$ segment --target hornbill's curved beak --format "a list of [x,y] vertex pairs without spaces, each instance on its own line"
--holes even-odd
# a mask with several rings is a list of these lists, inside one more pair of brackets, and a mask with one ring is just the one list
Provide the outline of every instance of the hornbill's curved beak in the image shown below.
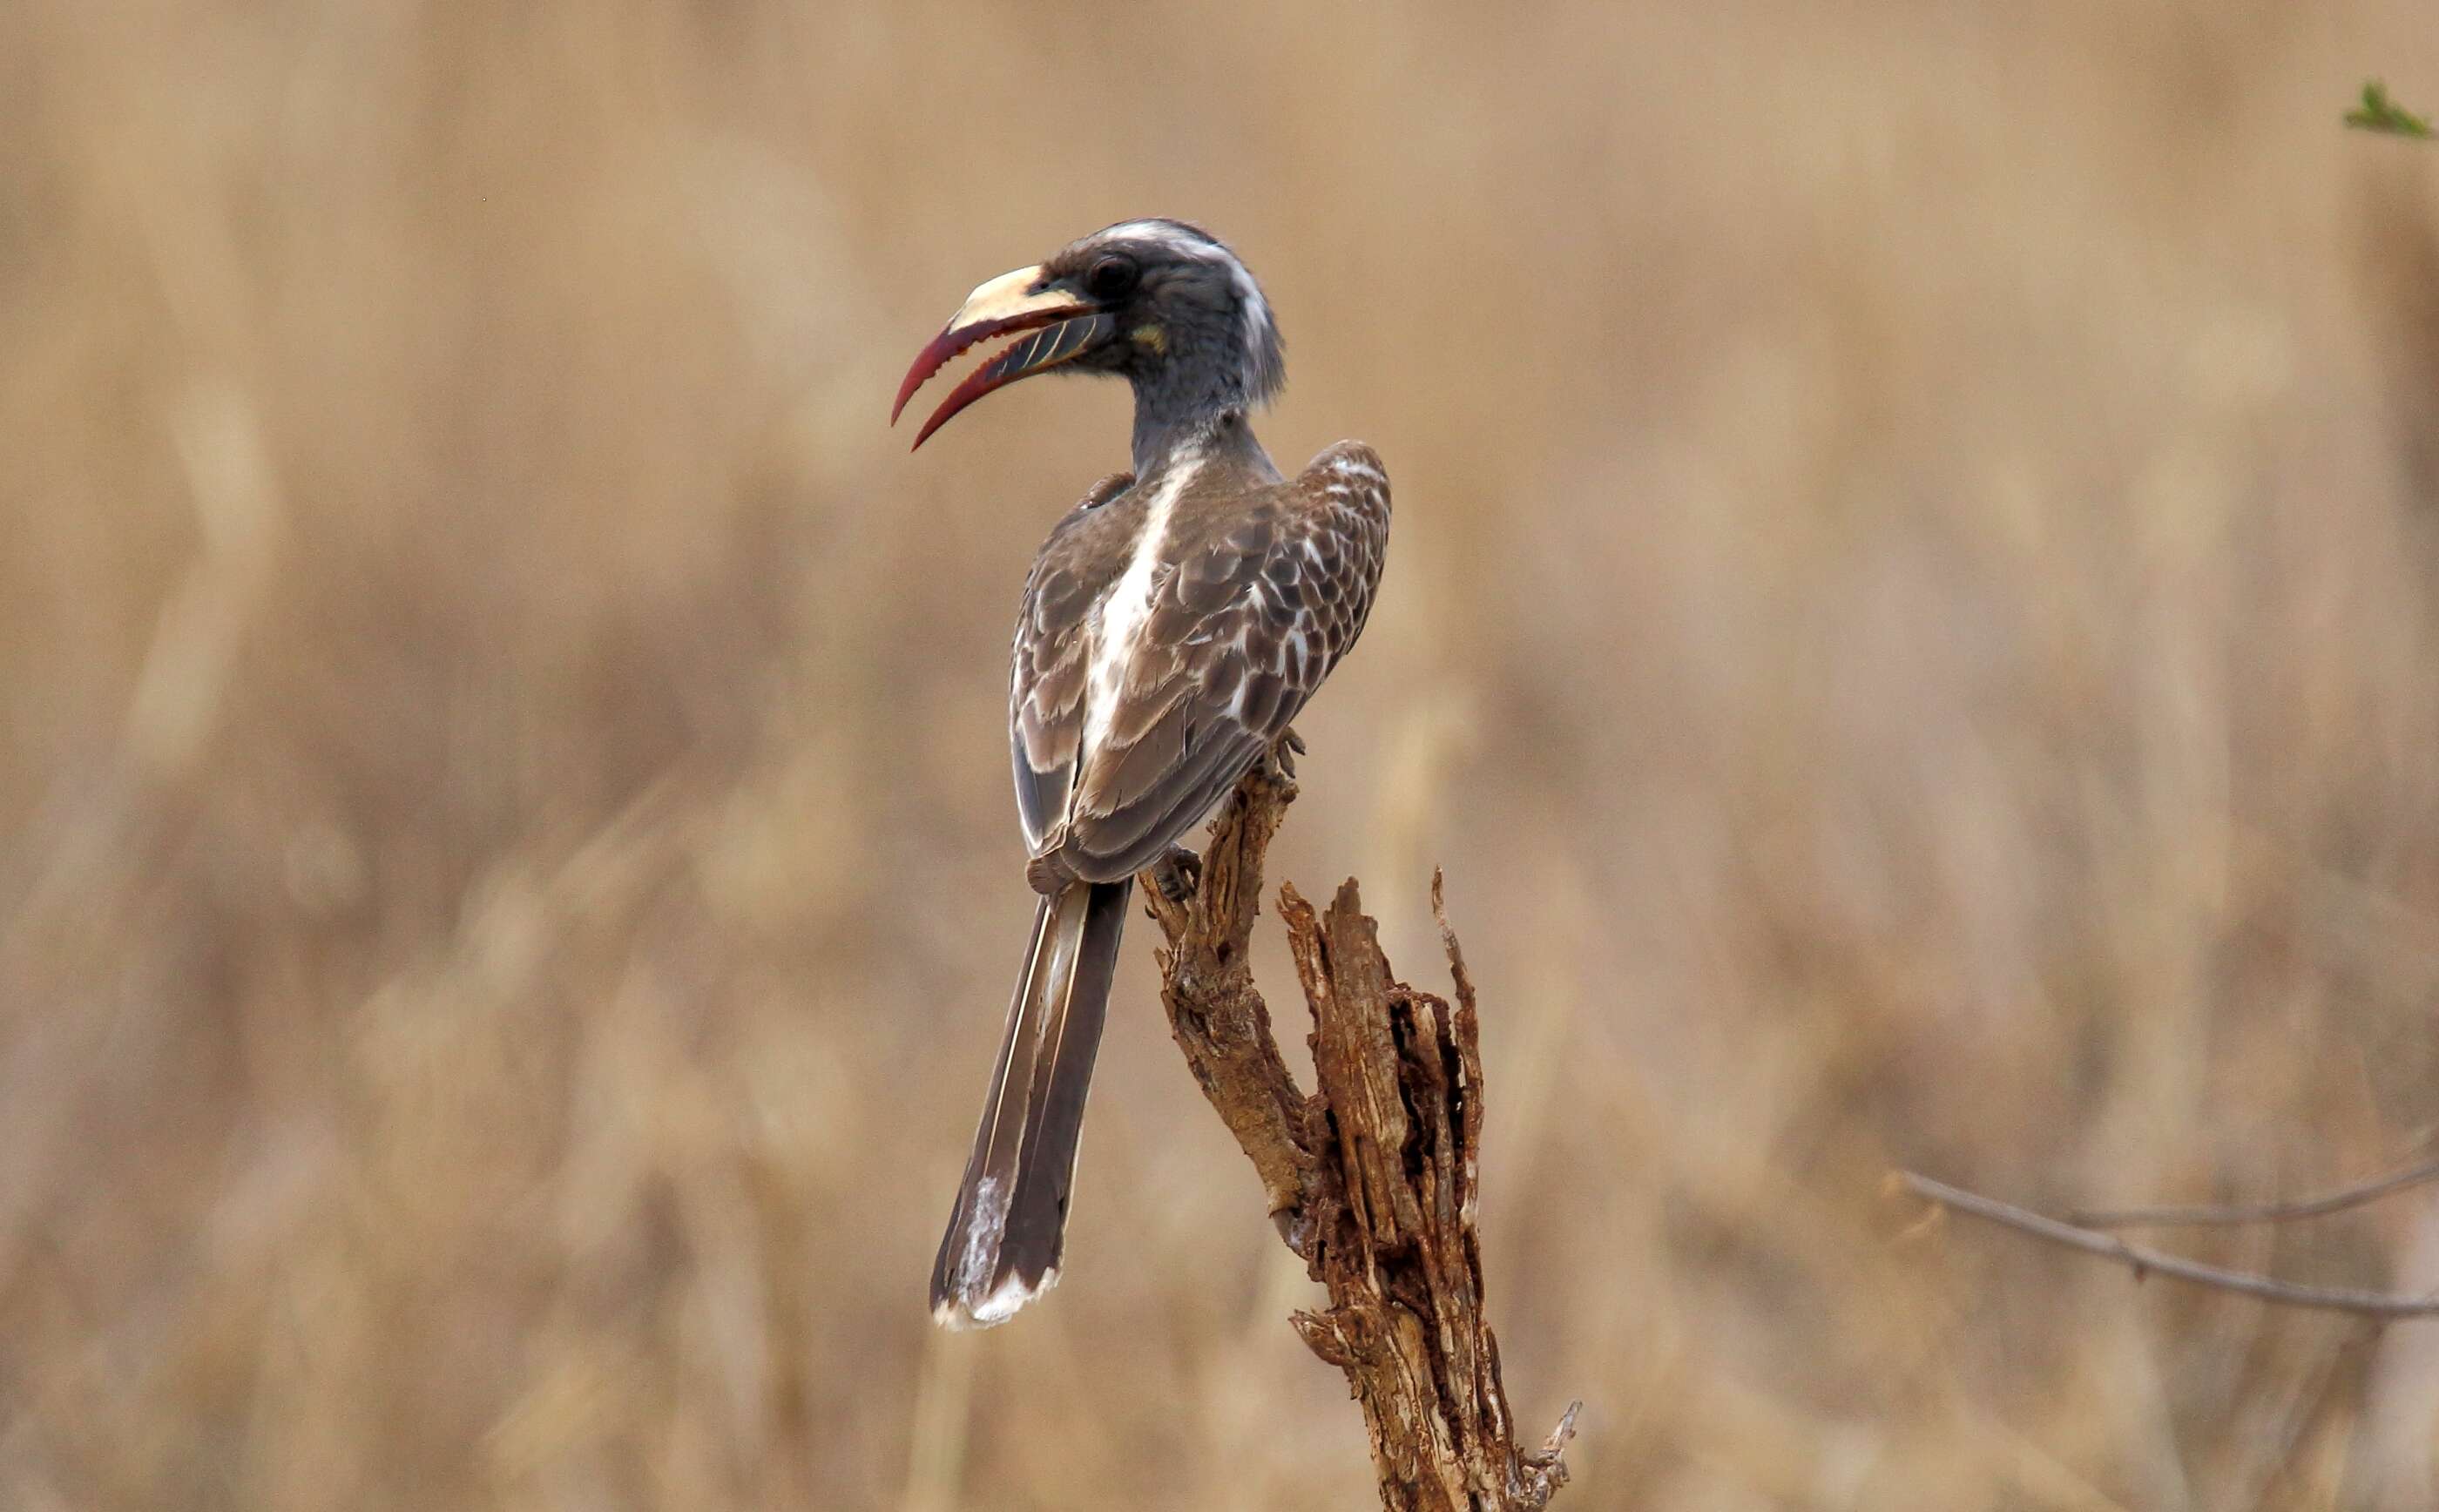
[[1035,332],[1004,349],[959,383],[924,423],[913,442],[917,448],[952,417],[983,396],[1011,382],[1071,361],[1107,342],[1114,334],[1116,319],[1068,290],[1050,285],[1045,268],[1036,265],[1013,271],[978,286],[940,332],[917,357],[902,383],[890,418],[893,425],[915,392],[953,357],[989,337],[1019,332]]

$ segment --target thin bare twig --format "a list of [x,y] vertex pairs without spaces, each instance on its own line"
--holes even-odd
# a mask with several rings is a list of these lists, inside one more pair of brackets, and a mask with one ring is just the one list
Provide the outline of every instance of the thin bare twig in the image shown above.
[[2113,1260],[2131,1269],[2138,1281],[2151,1273],[2250,1295],[2278,1304],[2388,1319],[2439,1316],[2439,1297],[2412,1297],[2360,1290],[2305,1286],[2256,1273],[2223,1269],[2134,1244],[2107,1233],[2068,1223],[1906,1170],[1898,1175],[1905,1188],[1940,1206],[2018,1230],[2047,1242]]
[[2318,1218],[2361,1205],[2396,1191],[2439,1181],[2439,1160],[2432,1160],[2361,1183],[2306,1198],[2250,1204],[2208,1205],[2164,1205],[2118,1209],[2075,1210],[2067,1217],[2069,1222],[2088,1228],[2238,1226]]

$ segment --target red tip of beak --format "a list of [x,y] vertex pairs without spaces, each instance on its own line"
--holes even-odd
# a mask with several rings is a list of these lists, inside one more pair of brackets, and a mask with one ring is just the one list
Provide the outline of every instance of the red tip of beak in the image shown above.
[[990,328],[1002,322],[983,322],[962,329],[945,328],[919,352],[904,377],[891,412],[890,422],[894,427],[911,398],[924,383],[951,360],[992,333]]
[[[998,335],[1043,328],[1093,313],[1088,306],[1077,305],[1025,311],[943,329],[917,355],[902,382],[890,414],[894,426],[913,395],[953,358],[983,341]],[[1037,368],[1032,362],[1011,363],[1006,359],[1024,347],[1019,347],[987,364],[961,382],[924,424],[913,442],[916,448],[957,412],[994,388]]]
[[1006,381],[993,371],[994,364],[986,364],[957,384],[925,421],[915,436],[910,451],[919,449],[925,440],[957,413]]

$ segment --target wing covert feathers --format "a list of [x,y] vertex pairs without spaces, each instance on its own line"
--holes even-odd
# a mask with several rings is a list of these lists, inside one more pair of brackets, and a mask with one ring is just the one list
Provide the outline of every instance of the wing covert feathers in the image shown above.
[[1028,580],[1016,638],[1011,693],[1011,745],[1027,843],[1066,873],[1103,881],[1132,875],[1189,830],[1285,728],[1362,633],[1384,563],[1390,507],[1387,473],[1369,446],[1344,441],[1322,452],[1297,478],[1276,482],[1238,470],[1206,468],[1176,496],[1155,543],[1161,557],[1149,578],[1149,601],[1134,625],[1113,706],[1095,727],[1088,705],[1103,603],[1144,542],[1147,490],[1107,481],[1056,528]]

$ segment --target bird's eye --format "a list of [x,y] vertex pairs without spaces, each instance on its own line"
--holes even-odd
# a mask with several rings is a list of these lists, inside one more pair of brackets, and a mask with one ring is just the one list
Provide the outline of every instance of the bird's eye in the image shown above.
[[1095,299],[1107,301],[1121,298],[1132,291],[1139,277],[1139,270],[1131,260],[1121,257],[1109,257],[1096,261],[1088,271],[1085,277],[1086,292]]

